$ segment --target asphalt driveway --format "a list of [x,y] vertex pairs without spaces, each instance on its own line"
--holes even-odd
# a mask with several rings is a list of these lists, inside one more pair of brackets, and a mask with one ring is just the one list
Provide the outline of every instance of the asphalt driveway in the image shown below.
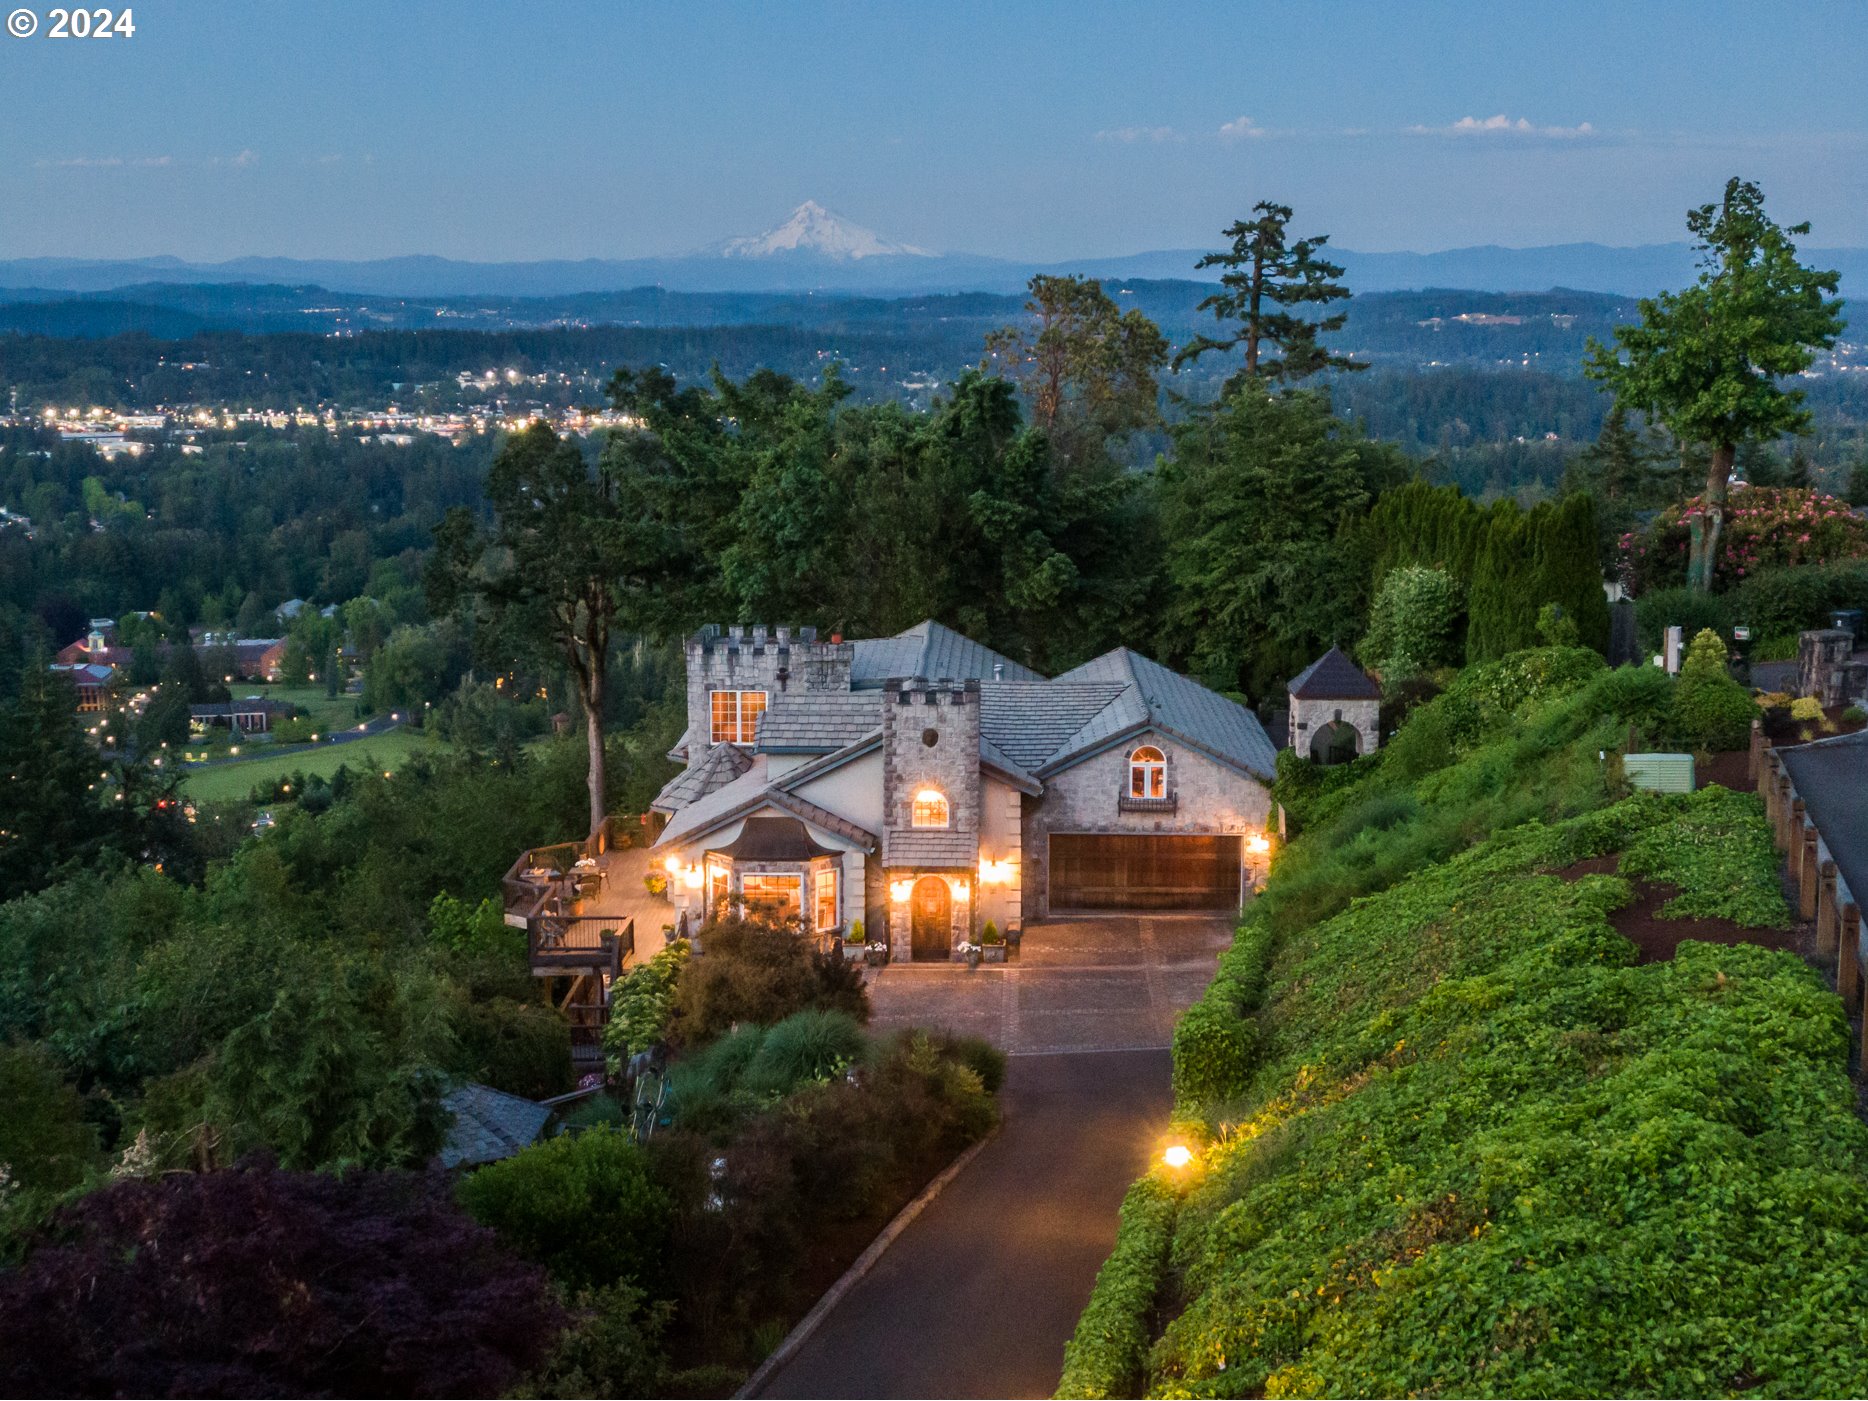
[[1052,1395],[1061,1374],[1062,1353],[1115,1236],[1118,1206],[1128,1185],[1145,1170],[1170,1117],[1169,1057],[1165,1050],[1013,1056],[1002,1098],[1006,1118],[1002,1130],[903,1233],[757,1395],[800,1398],[1039,1397]]
[[1018,961],[1006,964],[895,963],[880,971],[870,983],[874,1027],[923,1026],[982,1036],[1010,1052],[1036,1054],[1168,1047],[1175,1018],[1201,995],[1212,978],[1218,954],[1231,942],[1232,918],[1163,915],[1060,920],[1028,927]]

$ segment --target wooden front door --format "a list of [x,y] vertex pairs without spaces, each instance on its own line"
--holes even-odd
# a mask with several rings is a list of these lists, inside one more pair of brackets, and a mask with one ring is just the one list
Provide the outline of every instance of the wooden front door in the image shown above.
[[951,896],[947,880],[937,876],[923,876],[913,887],[911,909],[911,950],[913,959],[949,959],[952,951],[951,920]]

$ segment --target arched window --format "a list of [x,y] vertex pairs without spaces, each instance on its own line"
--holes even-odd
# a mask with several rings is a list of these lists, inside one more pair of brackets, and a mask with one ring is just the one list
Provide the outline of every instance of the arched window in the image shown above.
[[1129,758],[1129,797],[1143,799],[1161,799],[1166,797],[1166,763],[1163,751],[1151,745],[1145,745],[1133,750]]
[[944,795],[937,790],[924,788],[915,794],[911,812],[911,825],[915,828],[947,828],[949,824],[949,805]]

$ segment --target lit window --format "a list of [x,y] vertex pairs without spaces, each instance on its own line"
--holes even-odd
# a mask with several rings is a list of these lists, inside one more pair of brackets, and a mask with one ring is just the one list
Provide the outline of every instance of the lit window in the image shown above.
[[818,930],[834,929],[838,923],[838,871],[833,867],[819,871],[814,878],[815,925]]
[[915,793],[911,813],[911,825],[915,828],[946,828],[949,824],[949,805],[943,794],[934,789],[925,789]]
[[767,707],[767,694],[762,691],[714,691],[711,697],[711,739],[713,743],[751,744],[755,741],[758,719]]
[[802,875],[745,874],[741,879],[741,895],[749,911],[794,920],[802,918]]
[[1153,746],[1141,746],[1130,754],[1129,797],[1144,799],[1160,799],[1165,797],[1165,779],[1166,765],[1163,751]]

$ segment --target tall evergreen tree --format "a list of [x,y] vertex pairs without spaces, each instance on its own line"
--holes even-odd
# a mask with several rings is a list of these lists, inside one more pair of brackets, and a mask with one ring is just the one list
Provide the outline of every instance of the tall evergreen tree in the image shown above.
[[1294,211],[1287,206],[1262,200],[1253,207],[1254,219],[1237,221],[1223,232],[1231,248],[1203,256],[1196,268],[1221,267],[1221,290],[1202,300],[1198,309],[1211,312],[1222,322],[1238,323],[1232,334],[1215,337],[1199,335],[1185,345],[1173,360],[1175,370],[1211,351],[1243,350],[1244,366],[1225,384],[1228,394],[1247,378],[1293,383],[1327,368],[1361,371],[1367,364],[1325,351],[1320,338],[1341,328],[1347,320],[1344,311],[1314,318],[1292,310],[1322,307],[1352,295],[1341,282],[1343,268],[1318,256],[1329,238],[1327,234],[1291,241],[1286,230]]
[[28,660],[16,698],[0,710],[0,901],[50,884],[61,865],[89,859],[108,845],[119,825],[117,813],[107,810],[97,794],[105,765],[86,737],[76,712],[76,691],[64,676],[48,671],[48,658],[41,652]]
[[1613,348],[1591,340],[1584,373],[1608,386],[1619,400],[1664,423],[1681,443],[1704,444],[1708,450],[1702,507],[1691,522],[1688,583],[1703,592],[1711,589],[1735,458],[1740,445],[1805,431],[1811,419],[1801,391],[1783,387],[1782,380],[1809,367],[1817,349],[1833,345],[1843,326],[1836,271],[1819,271],[1800,264],[1792,237],[1808,234],[1808,223],[1782,227],[1768,217],[1758,185],[1735,178],[1727,182],[1722,201],[1690,211],[1687,222],[1702,254],[1698,281],[1687,290],[1640,301],[1641,324],[1618,327]]

